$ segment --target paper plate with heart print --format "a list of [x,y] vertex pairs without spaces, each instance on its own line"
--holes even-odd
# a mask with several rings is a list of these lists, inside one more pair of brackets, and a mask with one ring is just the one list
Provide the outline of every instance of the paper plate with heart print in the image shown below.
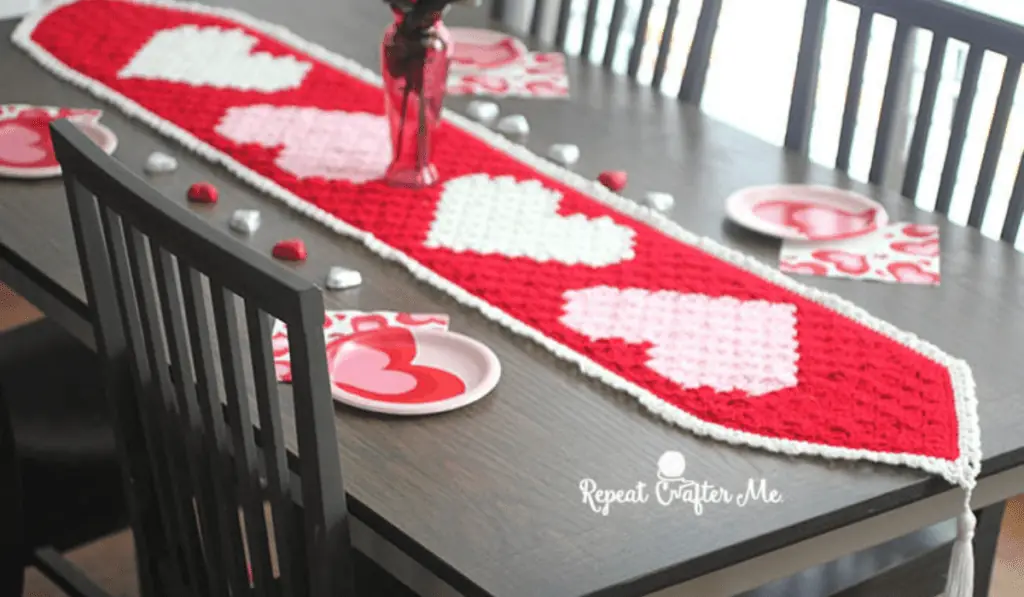
[[824,186],[804,185],[770,185],[745,188],[731,195],[726,202],[726,211],[729,218],[739,225],[767,235],[784,239],[814,241],[837,240],[865,235],[878,229],[888,223],[888,215],[880,204],[862,195],[849,191]]
[[500,376],[500,364],[495,354],[482,343],[460,334],[434,329],[412,329],[388,327],[338,338],[330,342],[327,347],[333,394],[337,401],[359,409],[395,415],[413,416],[441,413],[464,407],[486,396],[495,386]]
[[0,105],[0,176],[5,177],[34,179],[60,176],[60,166],[56,159],[50,137],[49,126],[51,122],[58,119],[67,118],[76,124],[81,130],[107,153],[113,153],[117,145],[117,137],[111,130],[98,122],[102,114],[100,110],[46,107],[15,104],[11,105]]
[[527,55],[527,49],[523,42],[512,36],[499,32],[483,29],[457,27],[449,29],[454,46],[451,62],[452,70],[490,70],[504,67],[517,63]]

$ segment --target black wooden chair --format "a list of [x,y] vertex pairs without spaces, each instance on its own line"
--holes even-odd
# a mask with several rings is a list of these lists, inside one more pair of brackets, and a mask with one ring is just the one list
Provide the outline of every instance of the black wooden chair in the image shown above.
[[[598,0],[587,0],[581,54],[585,57],[599,56],[596,60],[610,70],[621,43],[630,42],[627,72],[632,79],[638,76],[647,46],[653,0],[640,0],[639,4],[625,0],[614,0],[610,19],[607,24],[607,40],[603,48],[596,47],[596,32],[606,24],[599,21],[602,3]],[[531,0],[493,0],[491,16],[513,30],[519,30],[536,38],[548,40],[547,32],[554,30],[553,45],[560,50],[565,50],[572,18],[573,0],[533,0],[532,9],[528,10],[526,27],[518,18],[523,12],[518,8],[528,5]],[[702,0],[701,10],[691,43],[678,95],[683,102],[700,104],[723,0]],[[651,85],[660,90],[667,71],[670,49],[675,41],[672,36],[679,13],[680,0],[670,0],[667,15],[658,44]],[[630,8],[637,8],[636,26],[630,30],[624,28]]]
[[0,333],[0,522],[0,595],[21,596],[25,566],[33,565],[71,597],[100,597],[106,594],[61,556],[62,552],[128,527],[112,425],[98,370],[97,356],[46,319]]
[[[320,290],[312,283],[241,244],[162,195],[101,150],[66,120],[52,124],[53,143],[61,166],[105,381],[114,408],[118,447],[126,480],[143,596],[187,594],[200,596],[281,595],[320,597],[407,595],[407,588],[381,575],[364,559],[353,561],[322,327],[324,308]],[[279,395],[271,349],[271,316],[288,326],[294,379],[290,393]],[[297,445],[286,448],[286,431],[293,426]]]
[[[1006,60],[971,204],[967,225],[977,228],[982,226],[1001,156],[1010,115],[1020,85],[1024,47],[1024,27],[961,6],[939,0],[831,0],[860,8],[834,167],[848,172],[863,87],[870,35],[877,15],[888,17],[897,22],[870,166],[869,182],[884,186],[892,175],[902,175],[898,185],[905,197],[916,200],[947,47],[951,39],[963,41],[969,48],[952,120],[934,211],[948,216],[970,121],[975,112],[974,101],[985,54],[1002,55]],[[807,155],[810,140],[828,0],[807,0],[784,146]],[[948,558],[950,542],[921,541],[930,546],[883,573],[840,594],[844,597],[877,594],[881,587],[900,586],[903,594],[931,595]],[[902,173],[890,172],[896,125],[913,32],[920,30],[931,32],[932,37],[918,109]],[[976,568],[976,596],[987,596],[1005,503],[997,503],[975,513],[979,521],[975,536]],[[1021,155],[1000,237],[1011,244],[1016,242],[1024,210],[1024,159]]]
[[[976,114],[974,101],[985,54],[1002,55],[1006,61],[970,209],[968,225],[976,228],[982,225],[1000,158],[1003,154],[1005,134],[1021,77],[1021,65],[1024,60],[1024,27],[943,0],[831,0],[856,7],[860,9],[835,164],[837,170],[848,171],[866,67],[869,40],[876,15],[889,17],[897,22],[870,167],[869,182],[881,185],[888,181],[893,152],[897,115],[903,108],[901,96],[913,33],[918,30],[932,32],[932,38],[920,101],[900,185],[903,195],[911,199],[917,197],[947,47],[951,39],[960,40],[969,46],[960,87],[954,110],[934,211],[948,215],[959,170],[969,123]],[[828,0],[808,0],[805,14],[785,140],[785,147],[807,154],[810,139]],[[1024,208],[1024,159],[1023,155],[1000,238],[1015,243]]]

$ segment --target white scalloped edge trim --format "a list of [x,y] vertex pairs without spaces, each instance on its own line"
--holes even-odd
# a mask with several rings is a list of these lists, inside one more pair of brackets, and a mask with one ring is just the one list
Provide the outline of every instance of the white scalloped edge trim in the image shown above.
[[[657,212],[614,194],[601,184],[564,169],[472,121],[446,109],[443,115],[448,121],[534,169],[672,237],[837,312],[908,347],[949,369],[959,427],[960,456],[954,461],[902,453],[884,453],[768,437],[729,428],[700,419],[665,402],[652,393],[620,377],[594,361],[566,347],[426,268],[409,256],[320,209],[212,147],[176,125],[153,114],[134,101],[68,67],[31,39],[35,27],[48,15],[80,0],[59,0],[48,7],[24,18],[12,35],[12,41],[59,78],[84,89],[205,158],[224,167],[244,181],[338,233],[357,240],[382,257],[402,264],[415,276],[512,331],[537,342],[562,359],[576,364],[580,371],[630,395],[656,415],[695,434],[736,445],[752,447],[787,455],[802,455],[903,466],[941,476],[949,482],[970,491],[974,488],[981,464],[981,442],[974,380],[968,363],[947,354],[935,346],[878,318],[839,296],[798,283],[781,272],[746,255],[688,231]],[[137,3],[229,19],[275,39],[363,81],[379,86],[382,78],[373,71],[306,40],[282,27],[268,23],[236,10],[159,0],[130,0]]]

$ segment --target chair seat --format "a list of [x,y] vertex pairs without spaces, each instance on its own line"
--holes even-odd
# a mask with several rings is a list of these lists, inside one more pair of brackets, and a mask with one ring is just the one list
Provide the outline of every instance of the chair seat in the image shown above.
[[48,463],[22,459],[21,468],[24,501],[23,510],[24,535],[27,546],[33,549],[49,545],[59,551],[65,551],[125,528],[129,523],[120,472],[116,462],[76,465]]
[[0,333],[0,399],[8,417],[18,463],[10,462],[19,475],[21,548],[27,550],[48,546],[61,550],[69,549],[123,528],[127,522],[125,503],[113,429],[102,389],[98,357],[53,323],[45,319]]
[[49,320],[43,319],[0,334],[0,386],[8,404],[17,450],[23,460],[51,463],[83,464],[88,463],[116,463],[115,437],[102,387],[98,357]]

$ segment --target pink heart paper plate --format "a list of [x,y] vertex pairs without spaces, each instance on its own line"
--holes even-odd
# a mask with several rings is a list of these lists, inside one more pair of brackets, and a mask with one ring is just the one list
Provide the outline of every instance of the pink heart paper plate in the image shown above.
[[517,63],[527,55],[527,48],[518,38],[499,32],[483,29],[457,27],[449,29],[453,43],[451,66],[453,70],[486,70],[497,69]]
[[117,137],[111,130],[98,121],[103,112],[97,110],[14,105],[0,105],[0,176],[6,177],[34,179],[56,177],[61,173],[50,138],[49,125],[54,120],[67,118],[73,122],[91,139],[107,153],[113,153],[117,146]]
[[824,186],[806,185],[770,185],[744,188],[726,199],[726,213],[736,224],[766,235],[789,240],[817,241],[836,240],[856,237],[874,232],[888,223],[888,216],[883,206],[865,196],[849,191]]
[[333,394],[338,402],[360,409],[394,415],[414,416],[441,413],[464,407],[483,398],[495,387],[500,376],[500,364],[495,354],[482,343],[460,334],[435,329],[388,327],[336,338],[327,345],[327,354]]

